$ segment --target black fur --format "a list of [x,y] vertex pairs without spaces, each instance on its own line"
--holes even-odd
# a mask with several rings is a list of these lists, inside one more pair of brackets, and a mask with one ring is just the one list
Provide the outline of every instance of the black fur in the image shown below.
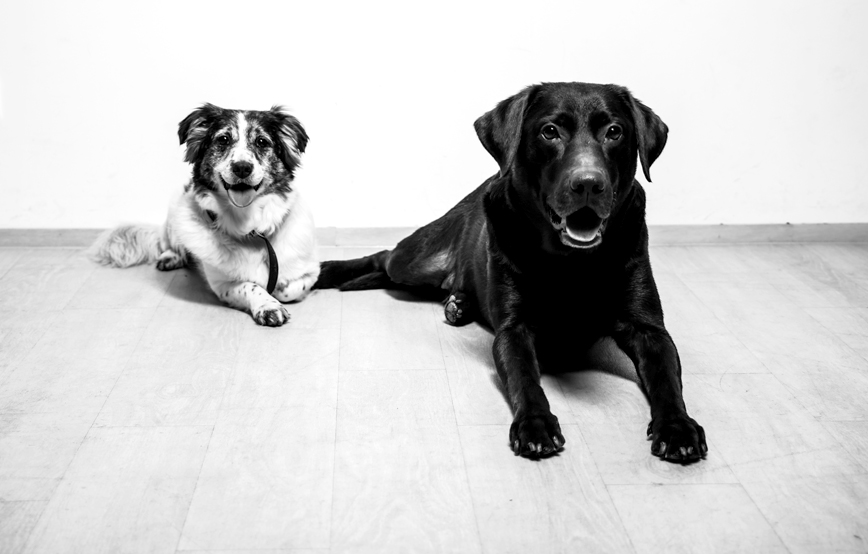
[[681,366],[675,346],[664,326],[663,313],[649,263],[644,190],[634,179],[638,156],[646,175],[665,145],[668,130],[663,121],[621,86],[574,83],[550,83],[527,88],[476,120],[475,127],[481,141],[501,169],[446,214],[403,240],[394,248],[362,259],[324,262],[317,287],[349,289],[396,287],[444,291],[447,321],[461,325],[474,316],[495,330],[493,356],[515,414],[509,440],[517,454],[538,457],[560,450],[565,441],[540,384],[540,371],[573,370],[582,353],[602,336],[611,336],[634,363],[651,408],[651,452],[667,460],[686,462],[700,459],[707,450],[703,429],[687,413],[682,397]]

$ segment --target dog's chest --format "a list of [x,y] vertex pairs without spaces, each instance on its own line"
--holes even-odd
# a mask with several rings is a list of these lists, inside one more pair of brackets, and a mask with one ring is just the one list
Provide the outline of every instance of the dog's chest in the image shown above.
[[618,275],[600,268],[593,271],[562,272],[539,277],[519,288],[523,307],[522,312],[534,328],[546,334],[565,334],[575,337],[587,335],[593,337],[609,330],[616,319],[623,304],[624,291]]
[[219,268],[220,272],[233,280],[267,283],[269,270],[268,261],[268,253],[264,241],[256,237],[250,237],[245,240],[226,239],[222,241],[215,256],[209,256],[206,262],[210,262]]

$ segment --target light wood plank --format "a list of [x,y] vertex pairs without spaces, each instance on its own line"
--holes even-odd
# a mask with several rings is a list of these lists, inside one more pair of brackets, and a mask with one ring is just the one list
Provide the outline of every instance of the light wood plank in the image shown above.
[[99,552],[113,553],[130,552],[173,553],[178,542],[211,432],[210,428],[133,428],[93,429],[85,440],[32,534],[25,550],[30,553]]
[[[767,480],[746,482],[744,486],[752,499],[792,554],[810,554],[818,552],[864,552],[868,546],[868,478],[865,474],[834,478],[813,478],[783,479],[771,478]],[[759,551],[754,547],[749,551]]]
[[432,312],[437,305],[404,293],[374,290],[345,293],[342,298],[343,312],[341,331],[341,359],[340,366],[342,371],[360,370],[431,369],[444,369],[443,356]]
[[177,553],[190,554],[330,554],[330,549],[320,549],[316,548],[312,549],[307,548],[297,549],[238,549],[226,550],[222,549],[218,550],[178,550]]
[[7,501],[44,500],[50,499],[89,430],[96,414],[92,413],[53,413],[17,414],[0,414],[0,499]]
[[686,553],[742,553],[746,552],[787,553],[786,548],[741,486],[736,484],[705,484],[701,485],[654,486],[642,485],[610,485],[608,488],[637,553],[681,552]]
[[21,310],[0,310],[0,381],[8,370],[28,355],[44,334],[53,324],[59,312],[46,312],[23,309]]
[[479,532],[486,552],[499,553],[633,552],[628,537],[577,425],[561,426],[569,448],[559,455],[538,463],[514,455],[508,447],[508,425],[472,425],[460,427],[461,442],[464,452]]
[[288,329],[278,335],[249,328],[243,331],[238,353],[223,399],[222,409],[249,408],[277,408],[295,406],[316,408],[329,406],[333,411],[337,405],[337,393],[340,335],[340,328],[311,329],[302,327]]
[[84,249],[73,247],[42,247],[40,248],[25,248],[15,265],[15,269],[27,269],[31,270],[45,268],[82,269],[92,269],[98,266],[84,254]]
[[0,280],[0,285],[5,293],[0,296],[0,310],[12,310],[57,311],[63,308],[87,280],[95,268],[36,267],[32,268],[20,268],[16,266],[7,271]]
[[340,379],[331,546],[333,552],[386,552],[407,550],[466,553],[480,552],[480,544],[454,415],[451,405],[445,371],[415,370],[411,371],[342,371]]
[[860,463],[865,470],[868,471],[868,421],[827,421],[822,423],[826,430],[830,432],[853,458]]
[[768,369],[762,363],[714,313],[679,279],[659,282],[659,290],[664,310],[666,325],[678,349],[684,373],[767,373]]
[[6,247],[4,248],[0,248],[0,278],[12,267],[13,267],[25,250],[18,248],[10,248]]
[[800,308],[792,303],[776,289],[768,287],[754,287],[725,283],[703,283],[689,282],[688,286],[762,363],[771,372],[777,375],[804,373],[827,373],[829,367],[844,367],[859,370],[866,368],[864,359]]
[[690,376],[685,381],[685,391],[690,390],[695,401],[691,403],[695,416],[702,421],[719,454],[726,460],[734,471],[736,465],[742,466],[748,463],[767,463],[820,449],[827,449],[845,454],[837,441],[824,427],[806,412],[800,399],[772,375],[703,375]]
[[[482,326],[473,324],[462,327],[454,327],[444,324],[438,309],[435,313],[436,327],[441,345],[449,381],[452,400],[458,425],[501,424],[509,425],[513,418],[511,407],[504,394],[502,382],[495,369],[492,352],[493,333]],[[541,382],[553,412],[562,424],[573,422],[572,414],[557,379],[550,375],[543,375]]]
[[97,267],[94,271],[70,300],[65,308],[121,308],[154,307],[159,305],[174,276],[168,272],[162,272],[151,266],[138,266],[124,269]]
[[224,410],[221,414],[214,431],[179,545],[179,551],[202,549],[281,549],[329,546],[335,442],[335,406],[299,406],[290,408]]
[[[706,430],[709,449],[708,457],[703,462],[687,465],[675,464],[663,461],[651,454],[646,432],[650,417],[648,401],[635,382],[606,372],[590,370],[562,376],[561,385],[569,402],[570,408],[603,480],[607,484],[733,483],[738,481],[716,448],[715,422],[701,418],[692,408],[696,405],[694,387],[689,383],[685,386],[684,395],[688,408]],[[567,450],[572,449],[568,441]]]
[[120,310],[71,310],[58,313],[51,326],[41,337],[28,354],[0,379],[0,412],[34,412],[97,413],[123,370],[152,314],[150,309],[125,309]]
[[0,552],[8,554],[18,553],[22,551],[32,530],[36,525],[47,503],[46,501],[35,501],[13,502],[0,501]]
[[[213,425],[216,420],[228,378],[235,364],[242,329],[257,326],[246,314],[218,306],[191,304],[186,306],[164,307],[157,308],[136,349],[135,354],[123,373],[118,379],[96,421],[97,426],[116,426]],[[276,335],[281,329],[260,328],[259,332]]]

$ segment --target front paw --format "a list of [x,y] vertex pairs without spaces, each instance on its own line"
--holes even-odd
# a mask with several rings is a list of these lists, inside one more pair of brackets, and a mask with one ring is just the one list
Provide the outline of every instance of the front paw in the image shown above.
[[510,441],[514,454],[534,458],[547,456],[563,449],[565,441],[560,428],[557,417],[549,412],[542,413],[520,413],[516,415],[510,429]]
[[281,326],[289,321],[290,315],[287,309],[280,304],[274,305],[269,304],[253,311],[253,317],[256,323],[263,326],[276,327]]
[[675,462],[686,463],[697,461],[705,456],[708,450],[704,430],[697,422],[685,414],[681,414],[673,416],[666,416],[654,419],[648,424],[648,438],[652,441],[651,452],[662,459]]

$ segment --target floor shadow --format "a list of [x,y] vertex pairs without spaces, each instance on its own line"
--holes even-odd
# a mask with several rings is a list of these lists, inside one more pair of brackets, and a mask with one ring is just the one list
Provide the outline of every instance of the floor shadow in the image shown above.
[[175,275],[166,292],[167,295],[177,299],[192,303],[217,306],[221,304],[206,281],[196,269],[192,268],[187,268],[174,271]]
[[409,289],[397,288],[385,289],[386,293],[393,298],[401,301],[418,303],[422,302],[441,303],[445,299],[446,293],[445,290],[433,288],[415,288]]
[[[593,373],[601,373],[632,382],[642,390],[639,378],[633,363],[617,345],[611,337],[602,337],[586,351],[577,351],[575,358],[560,368],[548,368],[542,373],[563,385],[562,390],[576,393],[582,390],[582,396],[596,394],[593,389],[596,379],[590,378]],[[469,347],[475,358],[485,360],[485,365],[489,372],[489,379],[502,396],[507,406],[512,409],[508,394],[496,369],[491,349],[491,341],[474,341]],[[484,326],[479,326],[488,332],[493,337],[491,330]],[[582,382],[582,387],[576,388],[576,382]]]

